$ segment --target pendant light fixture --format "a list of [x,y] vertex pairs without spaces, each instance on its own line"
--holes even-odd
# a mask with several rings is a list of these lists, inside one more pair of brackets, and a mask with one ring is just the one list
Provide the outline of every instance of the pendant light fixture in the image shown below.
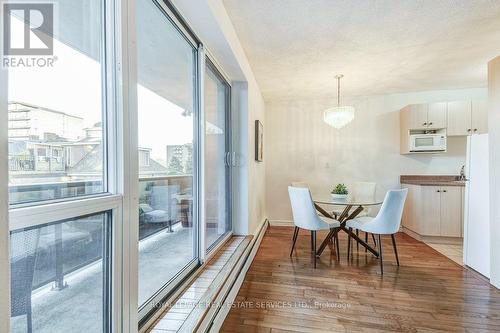
[[337,106],[328,109],[324,111],[324,122],[333,127],[339,129],[345,126],[349,123],[354,119],[354,114],[355,110],[353,106],[340,106],[340,81],[343,76],[344,75],[340,74],[335,76],[337,80],[338,87],[337,91],[338,95]]

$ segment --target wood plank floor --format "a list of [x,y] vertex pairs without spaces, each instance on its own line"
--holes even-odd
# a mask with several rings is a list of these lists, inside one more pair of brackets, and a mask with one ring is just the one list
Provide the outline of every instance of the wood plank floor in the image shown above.
[[354,247],[354,257],[349,263],[346,258],[347,240],[342,234],[340,241],[341,259],[338,263],[328,249],[322,255],[317,269],[313,269],[310,254],[310,237],[305,231],[301,231],[293,258],[289,257],[293,228],[283,227],[270,227],[267,232],[239,293],[221,331],[226,332],[355,332],[500,332],[500,292],[475,273],[460,266],[425,244],[417,241],[402,233],[396,236],[401,266],[397,267],[389,236],[383,239],[384,275],[380,276],[378,259]]

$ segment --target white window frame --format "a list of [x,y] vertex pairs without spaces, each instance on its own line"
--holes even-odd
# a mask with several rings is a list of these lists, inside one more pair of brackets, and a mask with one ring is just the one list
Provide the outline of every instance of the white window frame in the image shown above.
[[[0,267],[5,268],[0,270],[0,293],[3,297],[0,297],[0,332],[10,332],[10,273],[9,240],[8,213],[8,129],[8,93],[7,89],[8,79],[8,71],[0,67],[0,154],[3,158],[0,159],[0,247]],[[3,36],[3,23],[0,26],[0,35]]]
[[[136,195],[133,195],[133,186],[126,176],[134,164],[134,137],[123,135],[134,128],[135,121],[130,119],[129,114],[133,115],[137,113],[134,107],[135,89],[130,90],[127,80],[134,82],[135,76],[130,71],[128,50],[133,49],[133,42],[129,41],[129,28],[132,24],[128,16],[128,9],[135,4],[133,0],[103,0],[103,16],[101,36],[102,55],[103,113],[103,122],[105,126],[105,138],[103,142],[103,163],[105,171],[103,175],[103,193],[92,195],[8,206],[8,200],[1,200],[0,215],[9,217],[1,220],[8,221],[8,230],[0,230],[0,262],[3,267],[8,267],[0,277],[2,285],[7,274],[7,285],[10,292],[10,277],[8,277],[10,266],[10,258],[4,258],[2,254],[8,254],[8,244],[3,244],[2,239],[8,239],[10,231],[105,212],[111,212],[111,233],[110,281],[106,287],[111,292],[109,317],[111,321],[108,325],[112,332],[134,331],[137,319],[126,305],[130,305],[126,301],[133,287],[131,283],[130,272],[137,271],[137,267],[132,266],[122,258],[129,256],[131,263],[134,256],[134,247],[129,245],[133,238],[124,226],[129,226],[131,230],[138,230],[138,221],[134,229],[133,217],[138,214],[131,214],[125,210]],[[7,327],[0,326],[0,331],[9,331],[10,321],[10,298],[5,296],[0,304],[0,319]],[[8,199],[8,166],[6,160],[0,162],[0,200],[4,196]],[[8,136],[7,119],[7,112],[0,112],[4,126],[0,126],[0,150],[7,149]],[[0,105],[2,110],[7,110],[8,98],[7,89],[1,89],[0,94]],[[2,87],[7,87],[7,71],[2,69]]]
[[[166,17],[193,48],[196,52],[194,72],[195,71],[197,80],[194,88],[195,100],[193,114],[194,131],[193,140],[193,161],[196,173],[193,174],[193,198],[198,204],[193,204],[193,229],[198,235],[194,243],[194,247],[195,259],[189,263],[168,282],[156,295],[151,298],[150,302],[143,306],[138,303],[138,295],[134,295],[137,306],[136,310],[140,326],[141,325],[147,324],[149,315],[153,311],[157,304],[167,297],[198,267],[203,263],[205,254],[204,247],[204,216],[203,196],[204,190],[203,184],[204,162],[202,157],[204,150],[204,134],[203,115],[203,96],[202,92],[203,82],[203,75],[205,56],[203,47],[201,44],[179,19],[171,4],[163,0],[148,0],[156,4]],[[138,183],[139,176],[138,169],[130,178]],[[136,270],[133,277],[137,279],[137,285],[134,292],[138,291],[138,273]],[[137,61],[136,54],[134,54],[134,62],[137,69]],[[135,260],[134,265],[138,265],[138,252]],[[136,230],[138,243],[138,216]],[[136,19],[135,9],[134,13],[128,13]],[[137,211],[138,200],[133,207]],[[134,128],[136,137],[138,129]],[[137,107],[137,101],[135,101],[135,107]],[[137,110],[135,115],[137,118]]]
[[[232,237],[233,233],[233,220],[232,216],[233,208],[233,200],[232,196],[233,186],[233,176],[232,163],[231,161],[232,157],[230,157],[227,162],[229,162],[229,183],[226,187],[232,192],[229,195],[227,204],[230,205],[229,210],[229,218],[231,221],[231,228],[218,238],[214,244],[206,244],[206,220],[204,215],[203,217],[203,229],[203,257],[204,261],[210,260],[224,243]],[[225,120],[230,122],[225,126],[229,126],[230,130],[229,134],[230,136],[229,140],[230,142],[228,149],[228,153],[232,154],[232,119],[231,115],[232,111],[231,94],[232,88],[230,80],[216,59],[209,49],[204,49],[204,59],[208,58],[214,68],[222,78],[229,88],[229,94],[227,102],[228,104],[229,119]],[[205,60],[202,65],[203,70],[202,83],[200,90],[204,96],[204,85],[205,79],[204,75],[207,65]],[[202,132],[203,148],[205,144],[205,129],[203,128]],[[202,100],[201,111],[204,117],[205,113],[204,104],[204,100]],[[203,185],[203,189],[202,193],[205,193],[204,182]],[[205,126],[205,122],[203,117],[202,125]],[[203,207],[203,212],[205,212],[205,207]]]

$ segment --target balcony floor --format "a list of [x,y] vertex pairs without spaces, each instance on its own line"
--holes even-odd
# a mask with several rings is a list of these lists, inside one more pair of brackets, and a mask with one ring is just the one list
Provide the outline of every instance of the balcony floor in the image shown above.
[[[32,297],[33,321],[33,331],[38,333],[79,332],[102,332],[102,287],[103,283],[102,274],[102,262],[98,261],[70,274],[65,276],[68,287],[59,291],[52,291],[50,285],[44,286],[33,292]],[[140,303],[150,297],[164,282],[169,280],[193,258],[191,228],[184,228],[179,224],[174,226],[174,233],[169,233],[161,231],[140,241],[139,290]],[[26,332],[26,316],[19,316],[11,319],[11,332]],[[214,242],[219,236],[215,227],[207,230],[207,244]]]

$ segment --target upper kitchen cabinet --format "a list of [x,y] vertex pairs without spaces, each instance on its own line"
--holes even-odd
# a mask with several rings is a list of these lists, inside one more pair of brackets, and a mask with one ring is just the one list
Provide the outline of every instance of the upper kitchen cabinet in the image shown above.
[[432,103],[428,104],[428,112],[427,125],[429,129],[439,129],[446,128],[447,124],[447,102],[442,102],[440,103]]
[[455,101],[453,102],[448,102],[448,115],[447,136],[462,136],[471,134],[472,129],[471,106],[471,101]]
[[428,104],[415,104],[409,106],[404,112],[408,112],[409,126],[410,129],[423,129],[427,128],[428,120],[427,121],[428,115]]
[[447,103],[431,103],[429,104],[418,104],[410,105],[404,112],[408,112],[409,128],[412,129],[437,129],[446,128],[447,107]]
[[471,113],[472,123],[472,130],[473,134],[483,134],[488,133],[488,105],[487,101],[472,101]]
[[453,102],[448,102],[448,115],[447,136],[464,136],[474,134],[483,134],[488,132],[488,118],[487,101],[457,101]]

